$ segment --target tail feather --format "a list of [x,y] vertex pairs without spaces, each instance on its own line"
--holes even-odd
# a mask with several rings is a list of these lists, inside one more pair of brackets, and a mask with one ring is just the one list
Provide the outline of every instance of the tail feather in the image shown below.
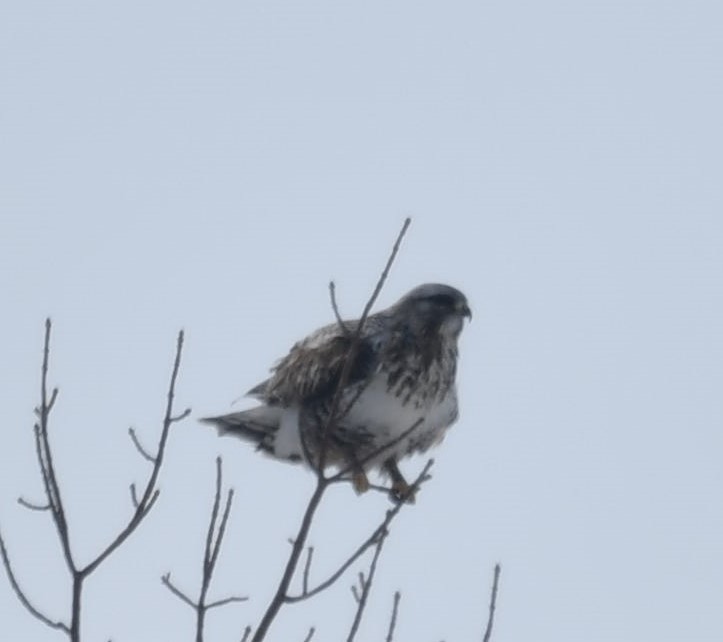
[[290,426],[284,424],[285,411],[277,407],[262,405],[247,410],[214,417],[202,418],[201,422],[214,425],[221,436],[232,435],[253,443],[257,449],[278,458],[295,462],[301,459],[297,448],[289,448],[283,436],[280,443],[277,439],[281,428],[285,435]]
[[280,420],[280,413],[277,409],[266,406],[259,406],[243,411],[214,417],[202,418],[201,422],[215,425],[220,435],[233,435],[254,443],[258,449],[273,453],[273,444]]

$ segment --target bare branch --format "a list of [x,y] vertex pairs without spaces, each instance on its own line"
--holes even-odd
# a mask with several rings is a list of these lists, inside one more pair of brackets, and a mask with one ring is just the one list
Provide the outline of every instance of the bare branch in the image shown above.
[[178,415],[170,417],[169,421],[172,423],[176,423],[181,421],[186,418],[191,414],[192,410],[190,407],[186,408],[183,412]]
[[196,603],[183,592],[173,584],[171,580],[171,576],[170,571],[161,577],[161,582],[175,595],[182,601],[195,610],[200,606]]
[[330,298],[333,311],[339,327],[341,331],[344,336],[349,336],[350,332],[348,327],[344,322],[339,310],[336,298],[336,289],[334,281],[330,281],[329,286]]
[[224,606],[231,603],[235,603],[246,602],[249,598],[246,596],[231,596],[226,598],[215,601],[205,605],[206,610],[219,607]]
[[[392,522],[406,504],[399,502],[391,509],[387,511],[384,519],[378,526],[338,568],[333,574],[314,588],[297,595],[286,595],[284,601],[288,603],[294,603],[308,599],[327,589],[337,581],[349,568],[355,562],[369,549],[385,537]],[[428,474],[435,460],[430,459],[410,487],[410,493],[416,492],[424,481],[430,478]]]
[[303,572],[302,589],[304,593],[308,592],[309,575],[314,549],[312,545],[307,548],[307,557]]
[[31,502],[25,499],[22,496],[17,499],[18,504],[30,510],[37,511],[47,511],[52,509],[50,503],[43,504],[39,504]]
[[51,329],[52,325],[50,318],[46,318],[41,377],[41,404],[39,410],[39,422],[35,425],[36,449],[48,501],[66,562],[71,574],[75,574],[76,570],[70,546],[68,526],[56,476],[48,434],[49,414],[57,398],[58,393],[57,388],[53,389],[49,401],[47,393],[47,382],[49,366]]
[[[373,291],[364,308],[351,341],[330,407],[330,412],[322,433],[322,445],[320,453],[318,469],[320,475],[323,475],[326,455],[326,443],[330,430],[338,419],[341,398],[347,385],[359,346],[363,329],[368,316],[382,289],[399,249],[402,240],[411,222],[409,216],[405,221],[396,239],[390,255]],[[349,412],[350,406],[345,411]]]
[[156,462],[156,457],[149,454],[141,444],[133,427],[129,427],[128,432],[131,439],[138,452],[140,453],[142,457],[154,465]]
[[289,557],[283,574],[276,591],[253,637],[251,642],[262,642],[270,626],[287,597],[288,588],[294,574],[313,520],[314,515],[328,486],[327,482],[323,477],[319,477],[314,491],[306,507],[299,530],[292,546],[292,551]]
[[[216,537],[215,541],[212,545],[209,537],[207,541],[207,559],[212,573],[220,551],[220,547],[223,539],[233,500],[234,493],[233,489],[229,489],[227,493],[226,502]],[[214,512],[208,533],[212,535],[216,523],[220,499],[222,484],[222,460],[218,456],[216,461],[217,469],[216,495],[214,503]]]
[[315,633],[315,627],[312,626],[304,640],[304,642],[311,642],[312,639]]
[[17,501],[24,507],[33,510],[49,510],[51,514],[72,580],[71,615],[69,625],[52,621],[32,606],[18,586],[3,548],[4,565],[17,595],[30,612],[48,625],[65,631],[72,642],[80,641],[80,619],[83,582],[135,529],[156,503],[159,493],[156,485],[170,424],[188,415],[188,411],[177,417],[172,416],[172,408],[176,381],[179,371],[183,340],[183,332],[179,333],[175,360],[169,387],[165,417],[157,455],[154,459],[144,450],[132,429],[128,432],[140,453],[153,463],[153,469],[139,501],[134,483],[130,487],[131,497],[135,510],[127,525],[113,541],[92,561],[81,570],[76,566],[71,549],[70,534],[53,459],[49,436],[49,415],[58,398],[58,389],[54,387],[48,395],[48,378],[52,321],[47,319],[45,325],[41,378],[40,405],[34,410],[38,419],[34,427],[36,454],[47,501],[47,505],[32,503],[21,497]]
[[[299,434],[303,455],[305,460],[312,468],[316,474],[318,481],[324,481],[324,472],[322,467],[314,463],[314,458],[308,443],[308,438],[307,431],[299,429]],[[319,464],[322,462],[316,462]]]
[[386,533],[378,539],[367,577],[365,578],[363,573],[360,573],[360,581],[361,593],[359,597],[357,609],[355,615],[347,640],[347,642],[353,642],[355,637],[365,609],[369,593],[370,593],[376,569],[376,566],[388,532],[384,532]]
[[213,540],[215,532],[221,498],[222,470],[221,457],[216,457],[216,485],[209,526],[207,530],[203,562],[203,567],[201,597],[198,604],[203,604],[203,595],[207,587],[207,579],[210,579],[208,571],[212,571],[212,560],[214,548]]
[[145,506],[141,506],[139,505],[143,512],[143,517],[145,517],[152,508],[156,502],[160,494],[160,490],[156,489],[153,493]]
[[501,571],[501,567],[499,563],[496,563],[494,570],[494,574],[489,607],[489,613],[485,633],[484,631],[483,642],[490,642],[493,628],[499,579]]
[[365,575],[363,571],[358,572],[358,579],[360,588],[363,589],[365,588],[367,580],[366,581]]
[[49,479],[49,475],[45,457],[40,425],[36,423],[34,426],[34,433],[36,449],[36,453],[43,483],[43,487],[49,504],[53,512],[55,511],[56,503],[53,493],[52,487]]
[[386,642],[393,642],[394,633],[398,614],[399,603],[401,598],[401,594],[400,591],[396,591],[394,595],[393,606]]
[[[167,395],[166,407],[156,456],[153,460],[152,470],[140,499],[136,498],[137,502],[136,509],[127,524],[114,539],[89,564],[79,571],[82,577],[87,577],[115,551],[135,530],[150,511],[157,500],[160,491],[155,487],[162,465],[167,441],[171,425],[178,419],[173,416],[173,403],[175,395],[175,387],[180,367],[184,338],[184,333],[182,329],[178,334],[175,357]],[[186,416],[186,411],[180,417]],[[128,431],[133,436],[132,429]],[[141,454],[145,452],[140,448]]]
[[362,316],[366,317],[376,301],[385,283],[392,265],[398,252],[402,241],[411,223],[411,218],[407,217],[404,222],[395,242],[391,253],[383,271],[378,281],[375,289],[366,307]]
[[13,571],[5,544],[1,532],[0,534],[0,552],[5,570],[13,590],[21,603],[31,615],[42,622],[50,628],[59,629],[67,634],[71,633],[69,628],[64,622],[52,620],[38,610],[30,601],[18,583]]
[[202,576],[198,599],[194,601],[170,583],[170,572],[161,577],[163,583],[196,612],[196,642],[202,642],[206,614],[209,609],[216,608],[232,603],[247,601],[248,597],[233,596],[206,603],[206,598],[217,561],[231,509],[233,498],[233,492],[231,488],[227,493],[225,505],[219,524],[219,513],[222,491],[222,458],[216,457],[216,480],[214,497],[209,524],[207,531],[202,564]]
[[242,637],[240,642],[247,642],[248,639],[252,631],[251,626],[246,626]]
[[48,413],[51,410],[55,403],[59,392],[59,390],[56,386],[52,391],[51,393],[51,397],[47,404],[47,409]]
[[130,493],[131,499],[133,505],[136,510],[139,506],[139,501],[137,495],[137,491],[135,483],[131,483],[129,486]]

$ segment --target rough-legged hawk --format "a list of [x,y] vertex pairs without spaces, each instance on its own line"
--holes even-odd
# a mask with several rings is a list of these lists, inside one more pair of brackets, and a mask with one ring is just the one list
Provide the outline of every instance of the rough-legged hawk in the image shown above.
[[305,461],[316,468],[320,461],[350,470],[357,493],[368,488],[366,471],[377,468],[391,476],[393,495],[398,499],[409,499],[409,487],[396,464],[401,457],[426,450],[440,440],[459,415],[455,379],[458,352],[457,343],[465,317],[472,317],[466,298],[459,290],[443,284],[425,284],[415,288],[392,306],[368,317],[364,324],[349,365],[345,384],[337,394],[343,370],[359,324],[358,320],[333,323],[317,330],[293,346],[288,354],[273,368],[271,377],[248,392],[262,403],[250,409],[202,420],[215,424],[221,434],[232,434],[251,441],[261,450],[276,458],[291,461]]

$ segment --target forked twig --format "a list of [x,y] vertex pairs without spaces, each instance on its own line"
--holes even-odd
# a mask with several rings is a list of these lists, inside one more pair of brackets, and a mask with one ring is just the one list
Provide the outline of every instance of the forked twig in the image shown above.
[[[48,626],[65,632],[72,642],[80,642],[80,618],[82,593],[84,580],[128,538],[155,504],[159,493],[156,484],[163,458],[163,453],[171,424],[181,420],[190,413],[190,409],[177,416],[173,415],[173,403],[183,344],[183,332],[179,332],[173,369],[167,397],[166,411],[157,456],[153,459],[153,469],[141,498],[137,498],[135,485],[131,485],[130,492],[135,511],[126,526],[107,547],[82,569],[77,566],[72,555],[69,529],[60,490],[49,438],[49,415],[59,396],[57,387],[48,393],[48,377],[52,320],[46,319],[41,376],[40,406],[34,410],[37,420],[33,428],[37,458],[47,504],[30,503],[22,497],[17,501],[24,507],[33,510],[50,512],[72,580],[70,625],[51,620],[32,605],[17,583],[3,542],[2,553],[4,566],[12,587],[21,602],[29,612]],[[141,454],[145,452],[135,438],[134,440]]]
[[[175,396],[175,388],[180,366],[184,338],[184,334],[182,330],[178,333],[176,351],[167,397],[166,407],[156,456],[152,457],[153,465],[151,472],[140,498],[136,497],[137,503],[135,511],[126,525],[108,545],[89,563],[79,572],[84,576],[88,576],[101,564],[132,534],[154,505],[159,495],[156,484],[164,458],[165,450],[171,426],[188,416],[191,411],[189,407],[176,417],[173,412],[173,404]],[[142,454],[144,449],[139,448]]]
[[[350,567],[356,561],[370,548],[386,537],[392,522],[406,504],[400,502],[386,512],[385,518],[343,563],[325,580],[312,589],[305,591],[298,595],[286,595],[284,601],[288,603],[294,603],[306,600],[322,592],[334,584]],[[418,476],[410,486],[410,494],[416,492],[424,481],[429,480],[429,472],[435,460],[430,459]]]
[[366,577],[360,572],[360,591],[357,607],[347,640],[347,642],[353,642],[359,627],[367,602],[372,585],[378,560],[386,538],[389,531],[385,531],[383,535],[379,537],[368,573]]
[[193,609],[195,610],[199,607],[197,604],[172,582],[170,571],[161,576],[161,582],[175,595],[182,601]]
[[234,493],[232,488],[227,491],[225,504],[219,523],[219,515],[222,492],[222,458],[216,457],[216,479],[214,499],[211,512],[211,517],[207,531],[203,558],[201,587],[198,598],[194,600],[172,583],[169,573],[164,574],[161,578],[162,583],[175,595],[196,612],[196,642],[202,642],[204,633],[205,617],[208,610],[248,600],[246,596],[231,596],[207,603],[207,596],[220,551],[232,505]]

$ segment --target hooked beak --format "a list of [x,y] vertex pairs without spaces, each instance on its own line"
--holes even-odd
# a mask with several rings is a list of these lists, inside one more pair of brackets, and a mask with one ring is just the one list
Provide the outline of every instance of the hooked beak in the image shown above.
[[460,302],[457,306],[457,311],[461,316],[466,317],[471,321],[473,315],[471,310],[466,302]]

